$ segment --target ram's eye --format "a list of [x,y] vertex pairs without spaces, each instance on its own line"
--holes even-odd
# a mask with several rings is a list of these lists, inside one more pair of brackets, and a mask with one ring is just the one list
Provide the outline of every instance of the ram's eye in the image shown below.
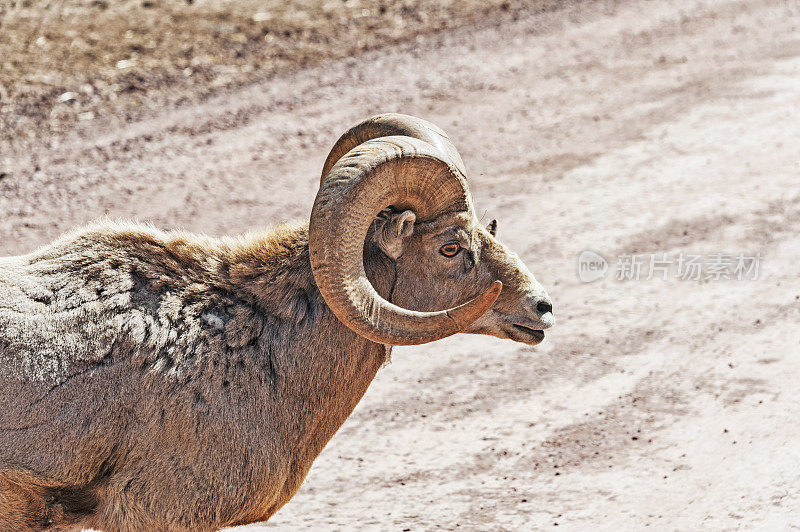
[[452,257],[458,254],[461,248],[458,244],[445,244],[440,249],[440,253],[445,256]]

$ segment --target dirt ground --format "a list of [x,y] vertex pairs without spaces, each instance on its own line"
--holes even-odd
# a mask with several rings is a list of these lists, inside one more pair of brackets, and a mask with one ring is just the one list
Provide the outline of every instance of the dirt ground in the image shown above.
[[[534,348],[486,337],[459,336],[415,348],[398,348],[348,422],[316,462],[300,493],[262,529],[452,530],[598,529],[736,529],[782,530],[800,528],[800,235],[800,8],[794,1],[667,0],[581,4],[467,31],[443,32],[350,59],[335,60],[129,124],[109,119],[55,140],[22,142],[7,149],[0,186],[0,254],[27,251],[75,225],[103,215],[151,220],[158,225],[221,234],[308,216],[326,151],[347,126],[377,112],[399,111],[424,117],[445,128],[463,154],[479,213],[500,219],[499,237],[519,253],[553,297],[557,324],[543,344]],[[673,263],[665,278],[617,280],[616,269],[628,255],[669,257],[760,254],[758,279],[680,279]],[[609,262],[606,278],[585,284],[578,276],[578,255],[589,248]]]
[[139,119],[148,109],[194,102],[299,67],[307,67],[327,59],[341,58],[445,29],[459,28],[502,18],[513,19],[523,12],[556,10],[560,0],[399,0],[375,2],[360,0],[72,0],[3,0],[0,4],[0,142],[48,136],[71,129],[76,121],[86,122],[85,129],[94,130],[94,119],[111,115],[127,120]]

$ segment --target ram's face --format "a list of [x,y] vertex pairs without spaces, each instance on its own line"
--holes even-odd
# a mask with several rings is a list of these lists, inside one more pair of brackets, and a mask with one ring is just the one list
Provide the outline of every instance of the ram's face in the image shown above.
[[435,311],[454,307],[477,297],[495,280],[503,281],[503,290],[492,308],[472,324],[466,332],[491,335],[534,345],[542,341],[544,337],[543,331],[554,324],[551,301],[546,292],[518,257],[495,238],[496,221],[484,227],[475,220],[471,212],[445,214],[429,222],[417,222],[413,211],[395,212],[383,212],[376,222],[374,237],[378,245],[395,263],[396,277],[391,295],[392,302],[409,310]]

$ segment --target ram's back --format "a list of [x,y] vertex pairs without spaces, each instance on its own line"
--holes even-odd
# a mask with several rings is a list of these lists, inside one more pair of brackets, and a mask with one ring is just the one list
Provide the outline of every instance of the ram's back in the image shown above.
[[129,270],[122,265],[102,257],[100,246],[63,241],[24,257],[0,258],[0,378],[53,385],[69,377],[73,372],[99,364],[107,357],[122,328],[124,319],[130,315],[132,281]]
[[[171,347],[183,335],[185,341],[197,341],[202,330],[194,327],[192,311],[205,304],[214,293],[209,265],[215,261],[209,247],[179,239],[145,226],[107,222],[66,235],[52,244],[22,257],[0,258],[0,378],[56,385],[75,374],[110,362],[115,351],[142,347],[154,352]],[[191,291],[196,294],[195,301],[187,301]]]

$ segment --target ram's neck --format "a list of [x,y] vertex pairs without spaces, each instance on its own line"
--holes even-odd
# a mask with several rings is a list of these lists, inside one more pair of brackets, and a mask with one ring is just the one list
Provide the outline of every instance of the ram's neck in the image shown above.
[[[373,344],[362,339],[341,323],[332,313],[316,286],[309,259],[307,223],[282,226],[267,233],[250,235],[229,248],[225,261],[229,287],[244,300],[251,301],[265,314],[273,318],[282,331],[289,331],[295,340],[279,347],[285,352],[308,348],[305,343],[313,339],[313,350],[328,353],[327,359],[342,365],[350,361],[354,344],[369,346]],[[380,295],[390,300],[395,278],[394,264],[373,246],[367,245],[364,254],[364,265],[369,279]]]
[[[230,268],[231,284],[247,298],[254,298],[264,314],[269,317],[262,332],[262,344],[270,346],[264,354],[264,365],[269,373],[272,401],[282,402],[275,411],[285,412],[293,417],[284,421],[294,427],[286,443],[292,450],[296,462],[286,486],[299,485],[312,461],[350,414],[365,392],[387,356],[385,347],[358,336],[338,320],[325,303],[315,284],[309,261],[307,225],[282,228],[264,237],[255,237],[231,252]],[[394,272],[381,258],[369,258],[369,253],[364,267],[378,291],[388,298]]]
[[[228,256],[230,282],[238,290],[256,299],[263,308],[283,319],[301,322],[308,311],[317,306],[328,308],[317,289],[311,269],[308,246],[308,223],[289,225],[284,225],[266,233],[249,235],[230,248]],[[368,278],[381,296],[390,299],[395,274],[393,263],[377,250],[376,246],[369,244],[365,247],[364,264]]]

